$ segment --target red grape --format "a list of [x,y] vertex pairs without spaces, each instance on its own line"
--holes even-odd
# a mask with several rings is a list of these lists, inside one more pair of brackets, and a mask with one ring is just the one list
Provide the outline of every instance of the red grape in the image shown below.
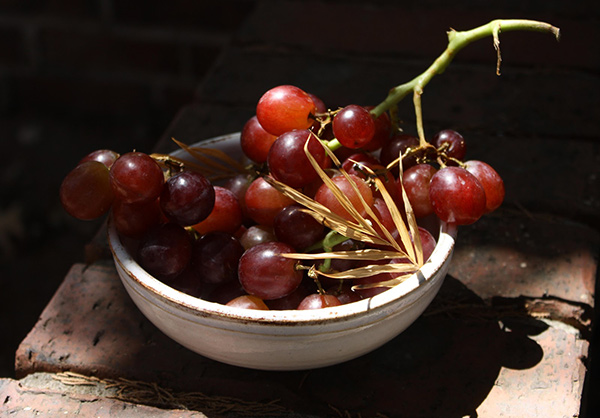
[[312,294],[305,297],[300,303],[297,308],[299,310],[303,310],[320,309],[328,307],[338,306],[342,304],[336,295],[328,294]]
[[192,247],[191,238],[185,229],[180,225],[173,223],[162,224],[151,229],[146,233],[140,242],[137,253],[137,258],[140,265],[143,268],[149,273],[161,279],[171,279],[177,276],[187,269],[191,259]]
[[[403,155],[409,148],[413,149],[418,147],[420,142],[418,138],[414,136],[406,134],[396,134],[385,144],[381,147],[380,157],[381,163],[386,166],[398,158],[401,154]],[[416,155],[411,155],[403,159],[403,168],[406,169],[416,163]]]
[[293,130],[285,133],[278,137],[272,146],[268,156],[267,161],[271,176],[277,180],[282,182],[293,188],[301,188],[318,179],[318,174],[313,167],[307,157],[304,148],[308,140],[308,150],[322,169],[326,166],[328,157],[325,150],[317,138],[308,130]]
[[423,253],[423,260],[426,261],[429,259],[434,250],[436,245],[436,241],[432,234],[426,229],[422,227],[418,227],[419,234],[421,242]]
[[240,144],[243,152],[248,158],[257,163],[261,164],[266,162],[270,148],[277,138],[277,136],[269,133],[261,126],[256,116],[253,117],[247,121],[242,130],[240,136]]
[[[374,119],[375,127],[375,131],[372,140],[362,147],[364,149],[368,151],[373,151],[377,150],[381,148],[390,141],[392,130],[392,126],[390,117],[387,113],[383,113],[378,117]],[[369,111],[375,107],[373,106],[365,106],[365,109]]]
[[504,199],[505,193],[504,182],[500,176],[489,164],[476,160],[472,160],[465,162],[465,168],[480,181],[485,191],[486,199],[486,212],[488,213],[493,211],[501,205]]
[[[415,217],[420,218],[427,216],[433,213],[433,208],[429,193],[431,177],[436,173],[437,169],[431,165],[427,164],[418,164],[407,169],[403,173],[402,184],[412,207]],[[401,187],[400,181],[397,187]]]
[[439,170],[433,176],[430,183],[430,197],[435,213],[442,221],[459,225],[465,225],[473,223],[479,219],[485,211],[486,205],[486,197],[484,188],[476,177],[463,168],[448,166]]
[[229,282],[222,285],[217,286],[203,296],[207,300],[222,304],[226,304],[230,301],[237,297],[242,296],[247,294],[237,279],[233,281]]
[[97,161],[102,163],[110,169],[114,162],[118,159],[119,155],[117,152],[111,150],[105,149],[100,149],[102,150],[97,150],[90,153],[83,158],[79,163],[80,164],[87,161]]
[[256,110],[256,115],[261,126],[268,132],[277,136],[289,131],[296,129],[309,129],[313,123],[316,107],[310,96],[304,91],[296,86],[286,85],[281,85],[268,90],[259,100]]
[[213,284],[221,284],[236,280],[239,260],[243,253],[244,249],[237,239],[231,235],[223,232],[209,232],[196,241],[193,250],[192,262],[197,274],[203,282]]
[[158,225],[162,218],[162,214],[158,200],[155,200],[147,203],[135,204],[127,204],[119,201],[115,201],[112,210],[113,221],[119,234],[131,238],[139,238],[148,230],[156,225]]
[[110,174],[108,169],[103,163],[96,161],[86,161],[78,165],[64,177],[59,190],[59,197],[63,207],[72,216],[81,220],[90,220],[98,218],[108,212],[114,200],[114,196],[110,180]]
[[234,235],[242,225],[243,216],[241,206],[236,196],[229,190],[220,186],[214,186],[214,193],[215,195],[214,206],[210,214],[203,220],[192,227],[201,234],[205,234],[214,231],[220,231],[227,232]]
[[294,203],[294,200],[284,195],[272,186],[262,177],[257,177],[250,185],[245,195],[245,202],[248,214],[256,223],[271,226],[277,213],[285,207]]
[[302,271],[296,269],[297,260],[283,257],[281,254],[292,253],[296,251],[290,246],[280,242],[270,242],[257,245],[247,250],[240,259],[238,272],[240,282],[247,293],[258,297],[264,300],[278,299],[287,296],[297,289],[302,281],[303,275]]
[[202,297],[203,289],[204,288],[203,284],[199,279],[193,269],[188,266],[186,270],[177,276],[173,278],[167,278],[162,280],[171,287],[179,291],[198,298]]
[[275,218],[273,227],[276,238],[280,241],[290,245],[300,251],[307,248],[321,239],[325,236],[325,227],[310,215],[302,211],[302,206],[295,204],[286,207],[279,212]]
[[303,299],[310,294],[315,291],[316,291],[316,287],[313,281],[303,280],[301,284],[298,287],[298,288],[288,295],[281,298],[265,301],[271,310],[295,310]]
[[328,289],[327,294],[333,295],[337,297],[341,304],[345,304],[361,300],[362,298],[358,293],[352,290],[352,286],[344,281],[335,285]]
[[466,154],[466,144],[462,135],[454,130],[448,129],[439,132],[432,138],[431,143],[438,149],[444,146],[444,153],[449,157],[462,161]]
[[[366,216],[366,210],[361,201],[360,197],[361,195],[367,206],[373,206],[373,194],[368,184],[358,176],[349,174],[350,182],[349,180],[345,176],[341,175],[334,176],[332,180],[355,208],[362,217]],[[328,208],[334,213],[348,220],[354,220],[351,214],[342,206],[333,193],[325,183],[318,190],[315,196],[315,200]],[[358,195],[351,184],[350,181],[357,187]]]
[[248,228],[242,235],[239,239],[242,246],[246,249],[250,248],[261,243],[276,241],[278,241],[271,227],[263,225],[253,225]]
[[[307,93],[311,98],[315,106],[316,110],[315,114],[325,114],[328,110],[324,102],[317,96],[311,93]],[[319,121],[315,120],[312,125],[311,128],[314,132],[318,132],[318,128],[319,130],[321,125]]]
[[120,156],[115,162],[110,170],[111,184],[116,198],[126,203],[140,203],[153,201],[159,197],[162,191],[164,181],[164,177],[161,167],[150,156],[141,152],[130,152]]
[[375,165],[382,166],[380,160],[371,154],[366,152],[355,152],[344,159],[341,166],[345,171],[350,172],[360,163],[367,165]]
[[267,306],[263,300],[255,296],[249,295],[243,295],[237,297],[226,303],[227,307],[228,306],[245,309],[264,310],[269,310],[268,306]]
[[169,178],[165,184],[160,197],[161,208],[168,219],[183,226],[189,226],[197,224],[206,218],[212,212],[215,202],[215,193],[214,188],[208,179],[198,172],[190,171],[183,171]]
[[333,133],[337,140],[345,147],[352,149],[360,148],[366,146],[372,140],[375,133],[375,123],[371,113],[362,106],[354,105],[348,105],[341,110],[334,116],[332,124]]

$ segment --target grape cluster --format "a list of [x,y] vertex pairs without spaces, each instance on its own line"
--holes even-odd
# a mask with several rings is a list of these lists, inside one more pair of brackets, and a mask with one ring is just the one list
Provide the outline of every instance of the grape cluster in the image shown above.
[[[317,167],[329,177],[360,216],[371,221],[378,233],[387,233],[403,245],[381,186],[406,218],[405,194],[416,219],[425,219],[436,216],[442,221],[459,225],[470,224],[500,205],[504,196],[503,180],[488,164],[475,160],[465,161],[465,141],[459,133],[445,129],[427,142],[400,131],[388,113],[375,117],[371,107],[352,104],[330,111],[318,97],[292,85],[281,85],[266,92],[258,102],[255,115],[244,125],[240,135],[240,148],[251,163],[251,171],[230,178],[224,183],[214,184],[197,171],[160,164],[153,156],[138,151],[121,155],[111,150],[96,151],[83,158],[64,179],[60,189],[61,202],[68,213],[81,220],[95,219],[110,211],[118,234],[136,243],[136,259],[149,273],[181,291],[219,303],[250,309],[313,309],[339,305],[369,297],[388,289],[368,284],[389,282],[399,273],[379,273],[370,277],[341,280],[310,276],[307,272],[314,268],[327,272],[339,272],[372,264],[407,263],[403,257],[381,261],[341,259],[301,261],[284,255],[294,253],[383,248],[341,236],[330,249],[323,244],[331,230],[296,201],[272,185],[274,179],[298,191],[343,219],[353,222],[356,218],[323,180]],[[435,239],[427,229],[419,227],[418,231],[425,261],[433,251]],[[333,165],[332,156],[342,164]]]

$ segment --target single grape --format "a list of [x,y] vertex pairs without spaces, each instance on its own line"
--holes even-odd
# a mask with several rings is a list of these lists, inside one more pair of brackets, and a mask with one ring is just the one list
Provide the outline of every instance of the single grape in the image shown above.
[[425,217],[433,213],[433,208],[429,193],[431,179],[438,169],[429,164],[417,164],[403,171],[402,182],[397,182],[398,188],[403,187],[406,193],[414,213],[415,217],[420,218]]
[[247,293],[258,297],[264,300],[270,300],[284,297],[296,290],[302,281],[303,275],[302,271],[296,269],[297,260],[284,257],[281,255],[295,252],[292,246],[279,242],[270,242],[257,245],[245,251],[240,259],[238,273],[240,282]]
[[86,161],[78,165],[66,175],[61,184],[59,191],[59,198],[64,209],[72,216],[81,220],[90,220],[95,219],[107,213],[114,201],[114,194],[111,185],[109,169],[103,163],[96,161]]
[[472,160],[465,162],[465,168],[479,180],[485,190],[486,200],[486,213],[492,212],[500,206],[504,200],[505,192],[504,182],[499,174],[488,164],[484,162],[476,160]]
[[238,280],[234,280],[215,287],[202,296],[209,301],[225,305],[230,301],[240,296],[247,295],[246,291],[243,288]]
[[351,285],[345,281],[344,281],[331,287],[327,290],[327,294],[333,295],[337,297],[341,304],[345,304],[355,302],[361,300],[362,298],[358,293],[353,290]]
[[[341,259],[331,259],[331,267],[332,271],[337,271],[339,272],[348,270],[357,266],[357,260]],[[333,247],[333,251],[341,251],[356,250],[360,248],[356,241],[349,239]],[[324,277],[318,279],[325,285],[328,279],[332,281],[329,285],[335,284],[339,284],[339,279],[331,279]]]
[[308,130],[293,130],[285,133],[278,137],[272,146],[267,159],[269,170],[272,177],[294,188],[301,188],[320,178],[311,164],[304,150],[305,145],[308,141],[307,149],[322,169],[328,165],[328,157],[325,150],[315,135]]
[[214,207],[215,201],[215,193],[214,188],[208,179],[198,172],[188,171],[184,171],[176,174],[169,178],[165,184],[162,192],[160,196],[160,202],[161,208],[168,219],[183,226],[189,226],[194,225],[202,221],[210,214]]
[[350,172],[356,169],[356,166],[360,164],[381,166],[382,164],[378,158],[371,154],[363,151],[358,151],[360,152],[355,152],[348,156],[344,159],[341,166],[345,171]]
[[432,234],[428,230],[424,228],[419,226],[418,229],[422,247],[423,253],[423,258],[426,262],[430,257],[434,250],[436,245],[436,241]]
[[193,249],[192,262],[197,274],[204,283],[217,284],[223,284],[237,279],[237,275],[238,265],[240,258],[244,252],[244,249],[237,239],[231,235],[223,232],[209,232],[196,241]]
[[303,206],[296,204],[285,207],[280,211],[274,219],[273,230],[278,240],[292,246],[299,251],[303,250],[314,244],[325,236],[325,227],[311,216],[307,213],[302,211]]
[[[382,146],[380,153],[380,159],[382,164],[386,166],[395,160],[399,158],[400,155],[404,155],[409,148],[414,149],[418,147],[420,143],[418,138],[414,136],[406,134],[395,134],[388,142]],[[417,163],[417,157],[422,155],[418,153],[417,153],[406,156],[403,160],[403,168],[405,169]]]
[[313,123],[316,107],[310,96],[304,91],[296,86],[288,85],[280,85],[269,90],[259,99],[256,110],[256,115],[261,126],[268,132],[278,136],[288,131],[296,129],[309,129]]
[[204,286],[195,272],[194,269],[188,266],[185,271],[173,278],[163,279],[164,282],[169,286],[179,291],[198,298],[201,298],[204,290]]
[[247,190],[253,179],[250,175],[243,174],[239,174],[228,179],[223,186],[224,187],[232,192],[236,197],[240,206],[242,211],[242,215],[243,223],[247,223],[249,218],[245,204],[245,194]]
[[103,163],[107,168],[111,168],[115,161],[118,159],[119,155],[117,152],[111,150],[105,149],[101,149],[92,152],[85,156],[79,163],[80,164],[87,161],[97,161]]
[[255,296],[249,295],[243,295],[237,297],[226,303],[227,307],[228,306],[245,309],[264,310],[269,310],[268,306],[267,306],[263,300]]
[[[344,175],[338,175],[331,178],[333,182],[349,200],[352,205],[362,217],[366,216],[366,211],[360,197],[361,195],[367,206],[373,206],[373,194],[368,184],[362,179],[355,175],[349,174],[349,181]],[[348,220],[355,220],[352,216],[340,203],[329,187],[324,183],[318,190],[315,196],[315,200],[328,208],[334,213]],[[356,186],[358,193],[353,189],[352,183]]]
[[430,183],[430,197],[434,212],[442,221],[459,225],[464,225],[471,224],[478,220],[483,214],[486,208],[486,197],[484,188],[476,177],[463,168],[451,166],[447,166],[437,171],[433,176]]
[[[314,104],[316,109],[315,114],[325,114],[328,110],[324,102],[317,96],[311,93],[308,93]],[[316,133],[320,129],[321,125],[319,121],[315,120],[311,126],[311,130]]]
[[[374,119],[375,127],[375,131],[372,139],[364,146],[362,148],[367,151],[373,151],[377,150],[381,148],[390,141],[391,137],[392,129],[392,125],[390,117],[387,113],[382,113],[380,116]],[[375,106],[365,106],[365,110],[371,111]]]
[[171,280],[186,270],[190,263],[192,251],[192,243],[191,238],[185,229],[180,225],[173,223],[165,223],[157,226],[149,230],[140,241],[137,253],[137,259],[141,267],[151,274],[161,279]]
[[256,245],[267,242],[272,242],[277,240],[272,227],[267,226],[263,225],[253,225],[248,228],[239,238],[240,242],[245,249],[248,249]]
[[130,152],[120,156],[115,162],[110,170],[111,184],[116,198],[126,203],[141,203],[153,201],[159,197],[162,191],[164,182],[164,177],[161,167],[148,155],[141,152]]
[[265,302],[271,310],[295,310],[303,299],[310,294],[317,291],[313,281],[303,280],[296,290],[286,296],[277,299],[269,300]]
[[[394,201],[398,201],[399,196],[396,179],[390,170],[388,170],[381,164],[368,161],[354,164],[346,171],[349,173],[368,181],[373,178],[373,172],[381,180],[385,188]],[[373,181],[369,182],[374,197],[381,197],[382,195],[378,185]]]
[[245,194],[245,203],[248,215],[257,223],[263,225],[272,226],[275,216],[285,207],[294,203],[294,200],[284,195],[272,186],[262,177],[258,177],[249,186]]
[[112,214],[114,223],[117,230],[120,235],[132,238],[141,238],[142,235],[151,228],[159,224],[162,219],[162,214],[158,200],[155,200],[147,203],[135,204],[129,204],[116,200],[113,205]]
[[320,309],[330,307],[339,306],[343,304],[340,301],[337,296],[330,294],[320,294],[316,293],[307,296],[301,301],[297,308],[299,310],[305,310]]
[[214,206],[210,214],[204,220],[192,226],[198,233],[203,234],[214,231],[219,231],[226,232],[230,234],[235,234],[242,225],[243,217],[242,208],[236,196],[229,190],[220,186],[214,186],[214,193],[215,195]]
[[256,116],[252,116],[245,124],[240,134],[240,143],[242,151],[248,158],[257,163],[261,164],[266,162],[270,148],[277,138],[277,136],[269,133],[261,126]]
[[[379,197],[374,198],[373,209],[375,214],[382,225],[389,232],[394,235],[396,231],[396,227],[390,211],[387,205],[383,199]],[[374,228],[378,233],[382,237],[386,237],[383,231],[377,222],[373,221],[372,223]]]
[[442,150],[448,157],[461,161],[463,160],[466,154],[466,144],[462,134],[450,129],[445,129],[435,134],[430,142],[437,148]]
[[332,124],[333,133],[337,140],[346,148],[355,149],[363,147],[367,145],[372,140],[375,133],[375,123],[371,114],[364,107],[356,105],[348,105],[342,109],[334,116]]

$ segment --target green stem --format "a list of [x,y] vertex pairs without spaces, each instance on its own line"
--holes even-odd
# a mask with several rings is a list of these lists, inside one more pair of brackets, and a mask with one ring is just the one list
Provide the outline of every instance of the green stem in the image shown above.
[[[331,229],[322,240],[316,243],[303,252],[309,252],[322,249],[325,252],[332,252],[334,247],[340,244],[348,239],[348,238],[338,233]],[[318,267],[322,271],[329,271],[331,264],[331,259],[325,259],[322,265]]]
[[553,34],[558,41],[560,34],[559,29],[547,23],[529,20],[515,19],[507,20],[495,20],[476,28],[466,31],[460,31],[450,30],[448,33],[448,45],[445,51],[431,64],[429,68],[409,82],[402,84],[391,89],[386,98],[370,112],[377,117],[394,106],[410,93],[417,91],[420,95],[423,89],[431,80],[435,75],[440,74],[446,69],[458,52],[470,43],[488,36],[493,36],[495,48],[499,51],[499,43],[498,36],[501,31],[515,31],[519,30],[526,31],[548,32]]

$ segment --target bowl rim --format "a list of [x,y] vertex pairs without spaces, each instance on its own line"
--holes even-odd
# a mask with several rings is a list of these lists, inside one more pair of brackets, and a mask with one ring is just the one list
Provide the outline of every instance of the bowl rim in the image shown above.
[[[377,295],[354,302],[338,306],[312,310],[255,310],[232,307],[194,297],[171,287],[146,272],[136,261],[121,240],[111,214],[107,222],[107,234],[109,247],[115,263],[136,287],[156,296],[160,301],[178,310],[184,311],[193,316],[212,317],[246,324],[275,325],[321,324],[348,320],[354,317],[376,312],[385,307],[399,304],[411,296],[420,288],[430,284],[451,256],[454,248],[457,231],[456,225],[441,222],[436,246],[429,259],[420,269],[401,283]],[[236,137],[239,133],[225,135],[202,141],[192,145],[216,143]],[[156,303],[142,294],[145,299],[156,305]],[[120,275],[122,281],[126,279]],[[437,277],[438,281],[444,277]]]

